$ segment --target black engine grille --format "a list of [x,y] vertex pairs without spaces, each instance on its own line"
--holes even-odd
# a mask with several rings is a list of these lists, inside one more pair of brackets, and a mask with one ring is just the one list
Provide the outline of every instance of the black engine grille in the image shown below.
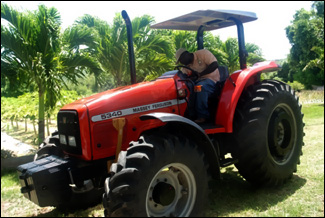
[[[59,138],[64,136],[60,136],[64,134],[65,140],[66,138],[67,145],[60,143],[61,148],[68,153],[81,155],[82,153],[81,144],[80,129],[79,124],[78,115],[77,111],[60,111],[58,114],[58,120],[57,118],[58,124]],[[75,136],[76,146],[73,146],[69,145],[68,136]]]

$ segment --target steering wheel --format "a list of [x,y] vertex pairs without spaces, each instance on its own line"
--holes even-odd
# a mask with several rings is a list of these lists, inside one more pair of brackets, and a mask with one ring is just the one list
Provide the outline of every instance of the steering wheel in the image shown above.
[[192,75],[188,76],[188,77],[194,81],[198,79],[199,77],[199,76],[198,72],[194,70],[189,67],[181,65],[177,66],[173,69],[176,69],[181,72],[183,72],[179,69],[181,68],[185,68],[191,71],[192,73]]

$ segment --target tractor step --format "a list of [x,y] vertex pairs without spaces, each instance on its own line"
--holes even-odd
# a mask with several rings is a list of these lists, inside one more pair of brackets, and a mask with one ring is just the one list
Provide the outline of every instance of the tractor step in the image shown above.
[[230,158],[226,158],[228,159],[224,159],[220,161],[220,165],[221,167],[225,167],[229,166],[233,164],[236,164],[238,161],[238,159]]
[[208,134],[223,133],[225,132],[225,128],[221,125],[216,125],[215,123],[209,122],[207,123],[198,124],[206,133],[206,134],[210,135]]

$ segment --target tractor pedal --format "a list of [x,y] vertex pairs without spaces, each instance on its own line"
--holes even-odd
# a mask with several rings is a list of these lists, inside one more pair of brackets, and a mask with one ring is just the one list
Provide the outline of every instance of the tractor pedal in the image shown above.
[[229,166],[238,162],[238,159],[230,158],[226,158],[228,159],[224,159],[220,161],[220,165],[221,167],[225,167]]

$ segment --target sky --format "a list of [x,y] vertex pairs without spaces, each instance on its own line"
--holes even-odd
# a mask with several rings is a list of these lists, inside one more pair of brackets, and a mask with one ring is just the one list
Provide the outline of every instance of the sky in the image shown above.
[[[308,11],[311,9],[312,1],[2,1],[20,11],[25,10],[37,10],[38,5],[42,3],[48,7],[56,7],[60,13],[62,22],[62,30],[71,25],[75,20],[85,14],[90,14],[106,21],[111,24],[116,13],[121,13],[122,10],[126,10],[131,20],[136,17],[146,14],[153,16],[157,23],[183,15],[199,10],[205,10],[209,9],[214,10],[218,9],[247,11],[256,13],[258,20],[247,23],[244,23],[245,43],[253,43],[257,45],[261,48],[263,56],[266,60],[270,60],[285,59],[290,52],[291,46],[285,32],[285,28],[290,25],[296,11],[302,8]],[[215,35],[219,35],[223,42],[229,37],[233,37],[237,38],[237,31],[235,26],[217,30],[211,32]]]

